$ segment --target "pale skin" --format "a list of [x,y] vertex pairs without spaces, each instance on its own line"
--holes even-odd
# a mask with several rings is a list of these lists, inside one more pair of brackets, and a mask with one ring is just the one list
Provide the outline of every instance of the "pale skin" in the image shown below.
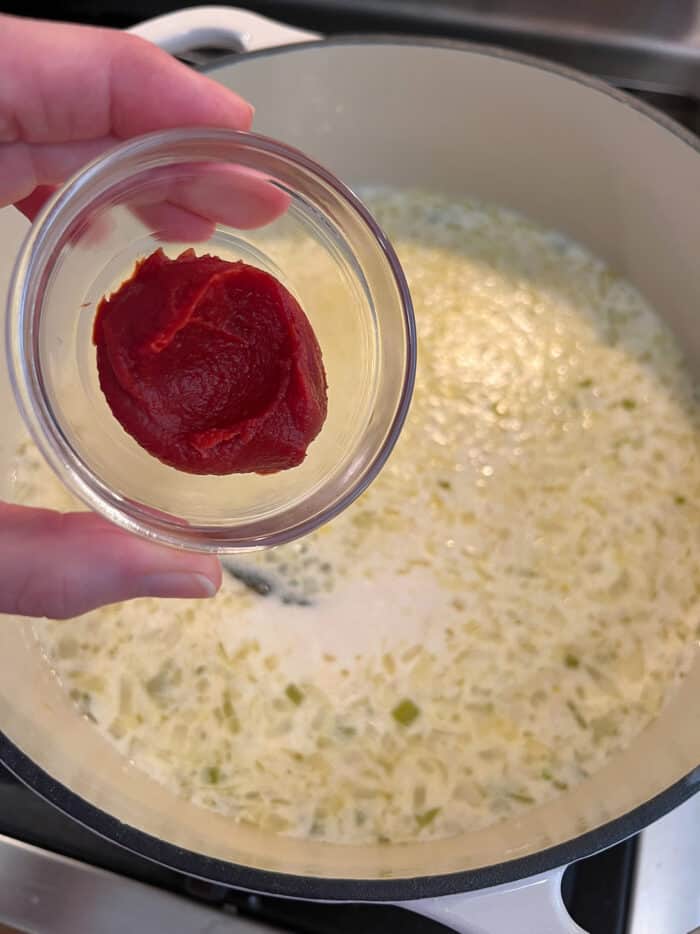
[[[14,205],[32,220],[52,190],[86,162],[121,140],[153,130],[182,126],[205,125],[246,130],[252,124],[253,108],[232,92],[194,72],[146,42],[115,31],[41,22],[0,15],[0,206]],[[102,605],[143,596],[195,598],[214,596],[222,580],[218,559],[161,547],[126,533],[93,513],[61,513],[0,503],[0,612],[67,619]]]

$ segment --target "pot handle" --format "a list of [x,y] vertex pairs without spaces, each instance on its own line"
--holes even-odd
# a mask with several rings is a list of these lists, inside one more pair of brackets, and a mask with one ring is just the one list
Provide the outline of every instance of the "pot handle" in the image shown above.
[[444,924],[457,934],[539,934],[587,934],[584,930],[572,920],[564,905],[561,893],[561,883],[564,867],[550,872],[514,883],[492,887],[481,891],[401,903],[400,906]]
[[206,47],[244,52],[319,39],[318,34],[295,28],[242,9],[219,6],[203,6],[184,9],[162,15],[135,25],[127,31],[155,44],[172,54],[182,54],[193,49]]

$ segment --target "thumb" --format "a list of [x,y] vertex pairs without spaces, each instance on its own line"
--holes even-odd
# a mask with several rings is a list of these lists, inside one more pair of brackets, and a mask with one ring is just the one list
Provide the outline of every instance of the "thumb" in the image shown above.
[[151,543],[114,526],[106,520],[92,513],[61,513],[0,503],[0,612],[61,619],[76,616],[103,605],[144,596],[192,598],[212,597],[221,584],[221,570],[217,558],[172,549]]

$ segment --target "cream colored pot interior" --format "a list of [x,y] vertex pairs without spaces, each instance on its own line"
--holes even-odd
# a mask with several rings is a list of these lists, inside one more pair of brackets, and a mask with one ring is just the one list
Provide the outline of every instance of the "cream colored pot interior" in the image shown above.
[[[245,60],[219,69],[214,76],[243,93],[257,108],[256,129],[299,147],[351,184],[384,182],[479,196],[516,208],[583,241],[639,286],[677,332],[693,366],[700,364],[700,328],[696,323],[700,276],[700,156],[684,139],[600,90],[533,66],[479,52],[434,47],[349,44],[303,48]],[[567,840],[629,811],[680,779],[700,764],[700,667],[696,668],[667,712],[622,756],[588,782],[523,818],[438,844],[350,848],[273,838],[177,800],[120,759],[88,722],[79,718],[54,683],[32,643],[29,626],[6,623],[0,629],[0,726],[11,740],[57,780],[127,824],[191,850],[254,867],[323,877],[380,878],[441,874],[503,862]],[[0,377],[0,404],[5,415],[0,445],[2,496],[12,499],[14,478],[7,462],[22,432],[4,369]],[[2,286],[23,225],[3,211],[0,218],[3,247]]]

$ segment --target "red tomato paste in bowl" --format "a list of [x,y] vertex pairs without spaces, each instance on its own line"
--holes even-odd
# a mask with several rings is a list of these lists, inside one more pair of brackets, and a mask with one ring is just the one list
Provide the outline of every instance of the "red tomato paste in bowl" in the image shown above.
[[310,323],[296,299],[274,276],[253,266],[208,255],[197,256],[191,248],[172,260],[161,249],[138,262],[131,277],[99,304],[93,330],[100,386],[117,421],[142,447],[165,464],[190,474],[272,473],[299,465],[324,423],[327,412],[327,383],[320,347]]

